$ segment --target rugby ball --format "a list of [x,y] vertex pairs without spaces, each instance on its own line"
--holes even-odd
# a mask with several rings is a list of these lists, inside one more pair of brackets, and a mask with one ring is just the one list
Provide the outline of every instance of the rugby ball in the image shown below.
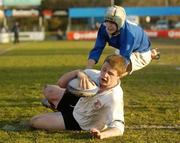
[[77,78],[74,79],[73,79],[69,82],[67,87],[68,91],[77,96],[85,97],[92,96],[96,95],[99,89],[97,85],[95,83],[93,84],[91,83],[94,81],[89,81],[90,83],[88,84],[92,84],[90,87],[92,88],[86,89],[85,90],[79,87],[79,82],[81,81]]

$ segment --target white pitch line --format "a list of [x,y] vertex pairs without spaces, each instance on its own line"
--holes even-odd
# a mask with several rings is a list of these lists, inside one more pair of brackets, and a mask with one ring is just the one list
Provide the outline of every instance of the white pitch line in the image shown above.
[[176,67],[176,70],[180,70],[180,67]]
[[[168,126],[162,125],[133,125],[131,126],[127,126],[124,128],[134,130],[149,129],[171,129],[169,130],[175,129],[177,130],[178,129],[179,131],[180,127],[179,125],[170,126],[166,125]],[[11,125],[7,124],[0,128],[1,129],[8,131],[13,131],[20,130],[19,126],[26,125],[28,125],[28,123],[23,121],[22,122],[13,126],[14,125]]]
[[125,126],[125,128],[130,129],[180,129],[180,126],[178,125],[171,126],[169,125],[165,126],[167,125],[133,125],[131,126]]
[[4,50],[0,51],[0,55],[2,55],[8,52],[9,51],[10,51],[16,47],[10,47],[12,48],[8,48]]

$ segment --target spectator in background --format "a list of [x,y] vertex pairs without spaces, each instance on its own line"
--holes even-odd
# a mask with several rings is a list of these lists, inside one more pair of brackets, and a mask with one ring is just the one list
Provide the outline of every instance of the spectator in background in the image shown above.
[[15,22],[14,26],[13,26],[12,30],[14,34],[14,43],[19,43],[19,35],[20,27],[18,22]]
[[95,23],[95,28],[98,30],[99,29],[101,24],[98,22]]
[[1,30],[1,33],[5,33],[9,31],[3,26]]
[[118,52],[115,53],[123,56],[126,57],[128,63],[127,73],[126,71],[125,75],[130,74],[134,71],[141,69],[146,66],[150,63],[152,59],[157,59],[159,58],[159,54],[156,49],[151,50],[150,46],[151,46],[150,40],[142,28],[136,24],[126,20],[126,13],[123,7],[117,6],[112,6],[107,9],[107,11],[105,15],[105,22],[100,25],[96,41],[94,48],[90,51],[88,60],[87,64],[87,68],[93,68],[93,67],[98,61],[107,43],[112,47],[118,50],[116,51]]
[[59,40],[63,40],[63,31],[59,28],[58,27],[57,34],[57,39]]

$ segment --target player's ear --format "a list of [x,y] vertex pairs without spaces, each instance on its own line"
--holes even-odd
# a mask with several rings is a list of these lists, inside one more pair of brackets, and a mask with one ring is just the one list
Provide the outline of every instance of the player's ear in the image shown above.
[[120,77],[122,76],[117,76],[118,79],[122,78]]

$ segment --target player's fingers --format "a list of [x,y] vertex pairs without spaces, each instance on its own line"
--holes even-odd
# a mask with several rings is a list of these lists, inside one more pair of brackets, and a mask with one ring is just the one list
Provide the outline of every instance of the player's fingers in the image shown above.
[[87,89],[87,85],[86,80],[84,77],[81,81],[82,81],[81,88],[83,89]]
[[90,133],[93,133],[97,131],[95,128],[91,128],[93,129],[90,129]]
[[92,136],[92,137],[100,139],[101,137],[100,133],[96,131],[91,134]]
[[95,131],[90,131],[90,133],[92,137],[96,137],[97,136],[97,132]]
[[96,129],[94,128],[89,131],[94,134],[98,134],[100,132]]
[[83,83],[82,79],[80,79],[79,86],[81,89],[83,85],[81,84],[83,84],[82,81]]
[[93,82],[90,78],[89,80],[93,86],[96,86],[95,82]]
[[87,89],[87,83],[85,77],[83,80],[83,89]]
[[88,80],[86,80],[86,89],[89,89],[90,87],[91,82]]

